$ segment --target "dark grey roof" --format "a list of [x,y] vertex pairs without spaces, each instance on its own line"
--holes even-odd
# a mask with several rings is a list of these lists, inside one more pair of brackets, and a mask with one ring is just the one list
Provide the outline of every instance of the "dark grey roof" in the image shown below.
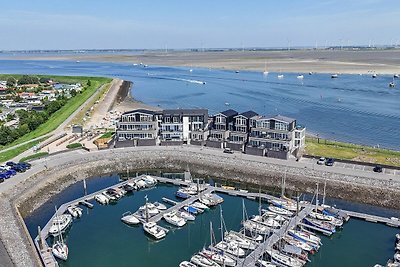
[[155,113],[154,111],[143,109],[138,109],[129,111],[123,113],[122,115],[127,115],[137,113],[142,113],[152,115],[156,114]]
[[195,116],[204,115],[208,115],[208,110],[206,109],[171,109],[167,110],[163,110],[162,113],[164,115],[178,115]]
[[244,112],[238,115],[241,115],[249,119],[253,117],[258,115],[256,112],[252,111],[248,111]]
[[295,119],[288,117],[280,115],[276,115],[270,119],[274,119],[276,120],[285,122],[289,123],[293,123],[291,122],[295,121]]
[[225,111],[218,113],[221,114],[222,114],[227,117],[234,116],[238,115],[238,112],[232,109],[228,109],[230,110],[225,110]]

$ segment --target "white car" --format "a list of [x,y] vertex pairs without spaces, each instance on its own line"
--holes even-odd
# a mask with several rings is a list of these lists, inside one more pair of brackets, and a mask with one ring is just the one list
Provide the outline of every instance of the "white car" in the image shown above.
[[324,165],[326,160],[324,157],[320,157],[317,162],[318,165]]

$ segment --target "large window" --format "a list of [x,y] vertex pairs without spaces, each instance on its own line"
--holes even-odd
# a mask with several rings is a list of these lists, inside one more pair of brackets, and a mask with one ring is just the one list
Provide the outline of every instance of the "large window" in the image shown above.
[[288,129],[288,124],[286,123],[276,121],[275,124],[275,130],[283,130],[287,131]]

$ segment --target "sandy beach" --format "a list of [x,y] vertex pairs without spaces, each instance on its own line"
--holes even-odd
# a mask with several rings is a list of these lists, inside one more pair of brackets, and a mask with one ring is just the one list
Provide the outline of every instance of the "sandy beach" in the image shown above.
[[228,51],[206,52],[172,51],[174,52],[145,51],[136,55],[130,54],[103,54],[99,55],[87,54],[82,54],[62,56],[54,56],[48,55],[32,56],[28,55],[11,57],[10,59],[53,60],[98,61],[108,62],[137,63],[141,63],[149,65],[170,66],[195,67],[221,69],[261,71],[280,72],[309,73],[309,72],[330,73],[367,74],[369,73],[386,74],[392,75],[400,72],[400,49],[394,49],[392,50],[303,50],[279,51]]

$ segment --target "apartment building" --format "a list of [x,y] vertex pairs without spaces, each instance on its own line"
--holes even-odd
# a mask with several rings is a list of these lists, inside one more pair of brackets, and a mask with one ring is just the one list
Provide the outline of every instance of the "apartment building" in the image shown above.
[[229,137],[226,146],[227,147],[231,148],[233,150],[245,151],[245,146],[247,143],[250,130],[250,119],[258,115],[256,112],[252,111],[247,111],[242,113],[241,113],[233,117],[233,125],[232,129],[229,133]]
[[232,109],[230,109],[219,113],[214,116],[212,122],[210,129],[210,133],[207,140],[206,145],[212,147],[221,147],[221,148],[225,147],[225,143],[229,138],[230,131],[232,131],[234,126],[234,117],[239,113]]

